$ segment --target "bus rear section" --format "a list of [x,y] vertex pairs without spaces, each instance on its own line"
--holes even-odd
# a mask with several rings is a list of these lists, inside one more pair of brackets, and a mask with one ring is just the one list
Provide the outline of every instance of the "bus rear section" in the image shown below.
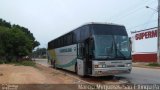
[[[54,66],[61,68],[75,72],[79,75],[84,76],[84,75],[95,76],[104,76],[122,74],[126,74],[130,73],[132,68],[131,53],[129,40],[125,27],[120,25],[111,24],[107,24],[91,23],[92,24],[87,24],[80,27],[70,32],[71,33],[73,38],[70,44],[66,45],[62,45],[61,47],[50,49],[49,50],[50,61],[54,60],[56,65]],[[50,41],[50,47],[55,44],[57,44],[56,41],[52,41],[52,44]],[[64,35],[58,39],[56,40],[60,40],[60,38],[64,36]],[[60,67],[63,66],[65,67]]]

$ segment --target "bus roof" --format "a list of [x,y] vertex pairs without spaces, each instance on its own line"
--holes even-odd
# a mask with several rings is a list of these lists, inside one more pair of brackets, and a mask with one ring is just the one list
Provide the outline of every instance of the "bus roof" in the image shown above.
[[117,24],[113,23],[105,22],[90,22],[83,25],[97,24],[100,24],[111,25],[124,26],[124,25]]
[[103,22],[105,23],[101,22],[91,22],[84,24],[66,33],[50,41],[51,42],[56,39],[57,39],[62,36],[71,32],[72,31],[74,31],[79,28],[84,26],[95,25],[97,24],[98,26],[98,24],[103,25],[111,25],[115,26],[113,25],[118,26],[125,26],[123,25],[118,24]]

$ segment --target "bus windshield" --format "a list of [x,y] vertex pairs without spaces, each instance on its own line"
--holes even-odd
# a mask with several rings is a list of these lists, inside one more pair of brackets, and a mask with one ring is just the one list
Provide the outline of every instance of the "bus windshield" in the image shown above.
[[127,59],[131,57],[130,51],[129,44],[128,36],[124,36],[112,35],[95,35],[95,50],[94,54],[96,59],[112,59],[110,60],[115,59]]

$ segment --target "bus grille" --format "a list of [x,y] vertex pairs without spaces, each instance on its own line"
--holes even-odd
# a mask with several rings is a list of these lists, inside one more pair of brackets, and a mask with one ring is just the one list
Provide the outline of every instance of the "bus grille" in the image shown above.
[[118,67],[126,67],[123,65],[118,65]]

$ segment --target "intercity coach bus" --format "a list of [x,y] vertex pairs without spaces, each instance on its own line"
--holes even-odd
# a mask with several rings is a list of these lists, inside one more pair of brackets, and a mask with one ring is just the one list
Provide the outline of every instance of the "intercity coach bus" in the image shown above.
[[126,74],[130,73],[132,68],[131,53],[129,38],[125,28],[123,25],[110,24],[96,23],[90,23],[81,26],[53,40],[48,43],[48,60],[50,64],[57,68],[61,68],[67,70],[75,72],[79,75],[82,76],[86,75],[89,76],[105,76],[121,74]]

